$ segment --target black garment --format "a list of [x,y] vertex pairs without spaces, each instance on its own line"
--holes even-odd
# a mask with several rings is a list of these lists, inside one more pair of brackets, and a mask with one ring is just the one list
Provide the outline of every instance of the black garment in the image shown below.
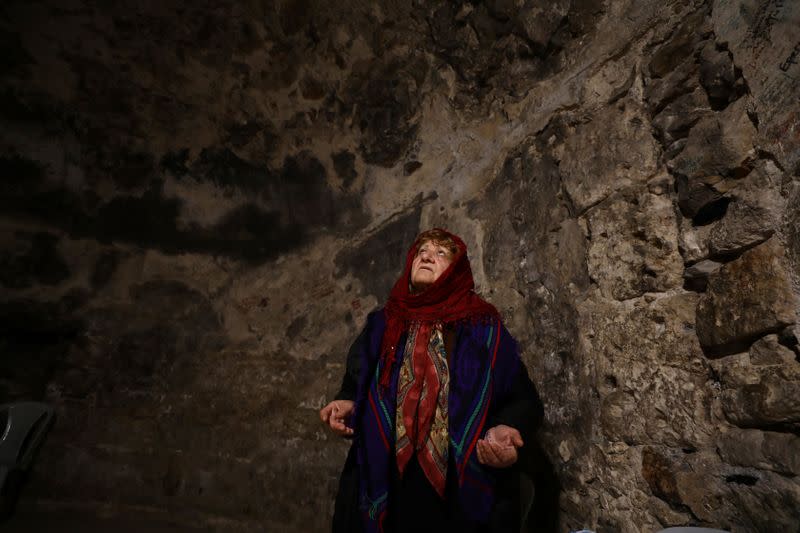
[[394,471],[393,488],[389,504],[390,533],[440,533],[454,531],[461,533],[485,533],[486,528],[463,519],[457,500],[457,480],[454,474],[455,462],[450,457],[445,495],[445,499],[441,499],[425,475],[415,454],[409,461],[402,479],[399,478],[397,470]]
[[[481,525],[463,519],[457,496],[458,492],[454,453],[450,450],[448,472],[444,501],[439,498],[420,466],[415,455],[410,461],[401,480],[395,464],[388,506],[387,533],[446,533],[451,531],[461,533],[507,533],[520,531],[520,485],[518,465],[496,471],[495,501],[488,524]],[[495,406],[486,424],[486,430],[501,423],[516,428],[526,443],[532,438],[543,417],[542,405],[535,388],[528,375],[526,368],[522,364],[505,404]],[[360,533],[363,529],[359,507],[358,474],[354,450],[351,446],[340,480],[333,522],[333,533]],[[348,354],[346,371],[337,399],[355,400],[360,362],[358,355],[367,337],[364,330],[353,344]],[[460,330],[457,326],[445,330],[445,347],[448,354],[452,353]]]
[[457,477],[455,473],[455,464],[451,454],[448,471],[448,476],[444,500],[439,498],[420,466],[415,456],[410,460],[402,479],[394,479],[394,489],[390,503],[390,528],[387,533],[481,533],[518,532],[520,528],[520,506],[519,473],[513,468],[498,471],[495,504],[488,524],[480,524],[465,519],[457,499]]

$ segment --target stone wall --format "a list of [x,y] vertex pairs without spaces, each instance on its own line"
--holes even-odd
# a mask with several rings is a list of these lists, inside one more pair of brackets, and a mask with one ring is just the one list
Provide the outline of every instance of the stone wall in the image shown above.
[[30,509],[142,514],[224,530],[326,531],[345,446],[321,429],[316,412],[337,391],[347,347],[399,273],[405,248],[420,228],[442,225],[465,237],[481,293],[501,309],[545,402],[546,420],[538,446],[523,461],[539,489],[528,530],[650,531],[684,523],[760,532],[791,531],[800,520],[800,332],[796,319],[800,276],[800,5],[782,0],[626,0],[342,2],[300,1],[106,3],[11,0],[0,7],[0,171],[0,350],[0,401],[40,398],[57,405],[58,419],[25,489],[22,505]]

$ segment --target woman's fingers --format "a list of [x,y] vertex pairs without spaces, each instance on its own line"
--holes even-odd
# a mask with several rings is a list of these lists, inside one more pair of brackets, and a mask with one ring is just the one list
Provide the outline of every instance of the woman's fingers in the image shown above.
[[328,422],[330,417],[333,410],[334,405],[332,401],[331,403],[330,403],[320,410],[320,418],[323,422],[327,423]]
[[343,418],[350,416],[353,412],[355,408],[355,404],[353,401],[345,400],[340,400],[335,403],[335,413],[339,416]]
[[485,439],[478,439],[476,446],[476,452],[478,459],[481,464],[488,464],[487,461],[484,450],[485,450]]
[[497,454],[502,464],[502,467],[506,467],[512,465],[517,459],[517,452],[516,448],[512,446],[513,447],[504,448]]
[[497,466],[502,462],[500,458],[497,453],[498,449],[498,445],[496,443],[489,441],[485,441],[484,451],[484,455],[488,464],[492,466]]
[[514,446],[518,448],[524,445],[524,443],[520,433],[517,429],[506,425],[500,424],[489,429],[486,435],[488,441],[498,443],[504,446]]
[[329,421],[329,425],[332,430],[336,433],[340,435],[348,435],[352,434],[353,430],[346,425],[343,418],[332,416]]
[[496,468],[501,467],[501,463],[496,456],[491,450],[489,443],[485,443],[482,447],[482,455],[483,457],[482,464]]
[[482,464],[496,468],[505,468],[515,463],[518,457],[517,451],[514,446],[504,446],[496,442],[491,441],[484,439],[477,441],[476,450],[478,461]]
[[476,451],[478,455],[478,459],[481,464],[485,464],[492,467],[492,460],[487,451],[489,444],[485,439],[479,439],[476,446]]
[[342,436],[348,436],[353,434],[353,429],[346,425],[346,420],[353,414],[355,406],[354,402],[349,400],[334,400],[320,410],[320,419],[325,424],[335,433]]
[[346,426],[342,420],[338,420],[333,417],[330,422],[330,426],[333,431],[340,435],[347,435],[352,434],[352,429]]

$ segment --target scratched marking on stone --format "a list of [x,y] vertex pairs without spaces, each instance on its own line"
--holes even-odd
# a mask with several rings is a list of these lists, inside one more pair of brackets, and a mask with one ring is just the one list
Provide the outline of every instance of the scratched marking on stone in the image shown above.
[[773,26],[778,21],[785,2],[784,0],[767,0],[759,5],[754,18],[753,23],[748,33],[748,38],[757,41],[763,41],[770,42],[770,33]]
[[793,48],[789,55],[779,66],[780,70],[784,72],[788,72],[792,65],[798,64],[798,56],[800,56],[800,42],[798,42]]
[[[768,104],[789,100],[794,93],[796,83],[792,83],[793,79],[788,76],[771,76],[765,80],[764,88],[755,96],[759,101],[767,105],[767,107],[772,107]],[[780,109],[776,109],[778,112]]]
[[310,297],[313,299],[320,299],[326,297],[334,292],[334,288],[330,285],[319,285],[312,288],[309,292]]
[[716,0],[714,12],[715,28],[718,38],[729,43],[737,64],[743,69],[743,75],[748,82],[751,93],[753,108],[759,118],[759,142],[763,148],[775,154],[786,167],[794,168],[800,160],[800,64],[800,44],[798,32],[798,0]]
[[780,141],[795,140],[800,140],[800,117],[798,117],[798,112],[792,112],[782,123],[778,124],[771,128],[767,135],[774,140]]
[[772,44],[771,34],[772,30],[776,23],[783,20],[782,12],[785,5],[785,0],[765,0],[759,5],[751,21],[743,42],[744,46],[751,49],[754,55],[754,58],[759,56],[766,47]]

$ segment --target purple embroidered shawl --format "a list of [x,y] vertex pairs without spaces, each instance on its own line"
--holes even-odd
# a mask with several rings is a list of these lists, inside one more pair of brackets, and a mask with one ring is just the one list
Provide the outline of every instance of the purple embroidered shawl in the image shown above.
[[[457,325],[457,341],[448,362],[451,380],[448,405],[450,449],[455,461],[460,506],[467,517],[478,522],[488,521],[494,498],[494,478],[490,470],[478,463],[474,444],[485,435],[487,418],[508,392],[520,366],[517,344],[499,320],[485,324],[462,323]],[[383,310],[370,313],[367,320],[367,339],[360,354],[360,370],[358,391],[356,399],[354,443],[359,474],[359,501],[365,532],[384,532],[392,469],[395,461],[395,421],[398,375],[405,345],[404,339],[399,342],[389,388],[384,393],[378,383],[382,368],[379,358],[381,342],[386,322]]]

